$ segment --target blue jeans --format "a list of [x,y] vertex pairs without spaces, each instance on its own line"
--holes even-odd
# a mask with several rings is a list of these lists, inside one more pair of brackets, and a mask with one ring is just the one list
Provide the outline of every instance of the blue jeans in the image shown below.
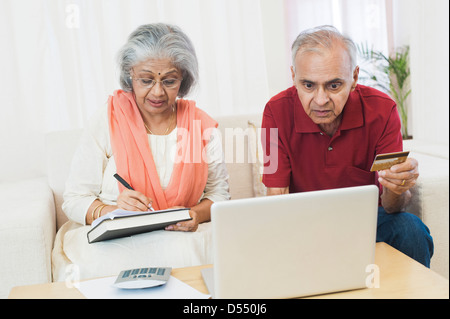
[[416,216],[409,213],[403,212],[388,214],[383,207],[379,207],[378,212],[378,217],[376,241],[379,242],[385,242],[403,253],[429,268],[430,266],[430,260],[433,254],[434,247],[432,238],[428,227]]

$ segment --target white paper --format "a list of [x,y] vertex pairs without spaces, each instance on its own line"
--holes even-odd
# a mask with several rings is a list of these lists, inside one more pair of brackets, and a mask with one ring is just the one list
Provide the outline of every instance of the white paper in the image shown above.
[[176,278],[171,276],[166,284],[162,286],[140,289],[122,289],[112,286],[117,276],[109,277],[84,281],[80,281],[78,289],[87,299],[206,299],[210,298],[210,295],[204,294]]
[[112,221],[115,217],[128,216],[133,216],[147,214],[151,212],[152,211],[136,211],[138,212],[132,211],[128,211],[120,209],[117,209],[96,219],[92,222],[91,227],[93,228],[102,221],[106,219],[111,219]]

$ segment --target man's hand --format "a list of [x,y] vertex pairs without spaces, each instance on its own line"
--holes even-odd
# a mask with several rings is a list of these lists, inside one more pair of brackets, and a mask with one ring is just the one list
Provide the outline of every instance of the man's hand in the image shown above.
[[419,176],[418,163],[416,159],[412,158],[409,158],[403,163],[392,166],[390,169],[384,170],[379,172],[379,182],[383,187],[388,189],[394,193],[400,195],[408,190],[414,186]]
[[408,158],[404,163],[398,164],[393,166],[389,169],[378,172],[379,176],[379,181],[383,188],[383,193],[381,197],[383,206],[388,213],[397,212],[404,208],[411,197],[411,193],[409,190],[416,185],[417,179],[419,176],[418,163],[416,159],[412,158]]

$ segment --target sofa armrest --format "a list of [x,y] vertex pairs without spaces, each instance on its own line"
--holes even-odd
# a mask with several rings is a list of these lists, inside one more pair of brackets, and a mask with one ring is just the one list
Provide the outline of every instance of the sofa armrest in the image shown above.
[[2,221],[0,225],[0,274],[0,298],[6,298],[11,288],[15,286],[51,282],[51,252],[56,231],[55,216],[55,208],[53,194],[45,178],[41,178],[9,183],[0,183],[0,195],[2,206],[0,210],[0,217]]
[[429,228],[434,241],[434,254],[431,260],[431,268],[445,277],[449,279],[449,159],[444,157],[429,154],[416,151],[412,151],[409,156],[418,160],[419,164],[419,177],[413,194],[414,198],[406,210],[419,216]]

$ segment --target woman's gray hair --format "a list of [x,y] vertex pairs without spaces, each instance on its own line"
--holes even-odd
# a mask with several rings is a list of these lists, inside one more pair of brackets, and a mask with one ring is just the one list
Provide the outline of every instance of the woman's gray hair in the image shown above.
[[137,64],[150,58],[159,59],[169,58],[175,67],[179,69],[182,73],[183,80],[180,86],[178,96],[182,97],[186,96],[197,82],[198,78],[198,63],[195,51],[191,41],[183,31],[177,26],[160,23],[155,24],[148,24],[138,27],[135,31],[131,33],[126,43],[119,52],[118,57],[118,61],[120,69],[120,85],[124,91],[132,91],[131,68]]
[[302,31],[293,43],[292,48],[292,64],[295,70],[295,59],[299,50],[304,51],[313,51],[320,52],[321,48],[330,48],[338,41],[343,44],[349,54],[352,70],[354,70],[357,65],[356,48],[355,44],[350,38],[343,35],[333,26],[328,25],[324,25]]

